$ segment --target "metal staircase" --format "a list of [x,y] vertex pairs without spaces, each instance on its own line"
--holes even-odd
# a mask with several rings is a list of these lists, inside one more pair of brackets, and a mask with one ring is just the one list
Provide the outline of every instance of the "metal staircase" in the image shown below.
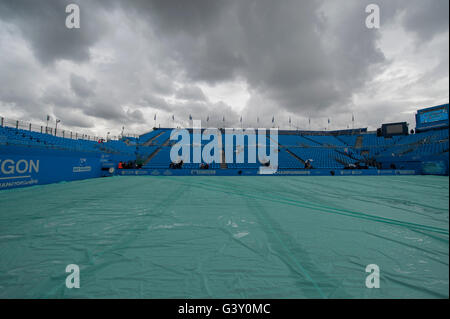
[[150,139],[141,145],[145,146],[149,146],[153,141],[164,133],[166,132],[164,131],[161,132]]
[[363,145],[363,136],[361,135],[359,135],[356,140],[355,143],[355,149],[360,149]]

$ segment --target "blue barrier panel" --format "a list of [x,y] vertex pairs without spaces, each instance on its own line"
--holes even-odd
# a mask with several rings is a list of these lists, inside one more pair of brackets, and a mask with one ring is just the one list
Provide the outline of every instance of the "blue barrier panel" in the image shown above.
[[[133,160],[132,156],[94,152],[81,152],[53,149],[22,146],[0,145],[0,190],[5,189],[50,183],[108,176],[113,174],[107,170],[117,167],[118,160],[124,161]],[[369,169],[359,170],[329,169],[285,169],[273,170],[268,167],[240,169],[177,169],[159,168],[118,170],[116,174],[121,175],[201,176],[323,176],[337,176],[402,175],[424,174],[448,174],[448,161],[441,162],[437,165],[429,163],[436,159],[430,157],[428,163],[423,165],[418,161],[402,162],[399,169]]]
[[402,170],[392,170],[364,169],[360,170],[330,169],[314,169],[310,170],[304,169],[287,169],[279,170],[271,174],[265,174],[257,169],[219,169],[215,170],[211,169],[206,170],[194,169],[121,169],[116,171],[116,174],[122,176],[141,176],[145,175],[162,176],[373,176],[396,175],[416,175],[421,173],[414,169]]
[[5,146],[0,146],[0,190],[34,185],[99,177],[108,175],[108,171],[102,171],[102,167],[107,163],[111,163],[114,159],[112,155],[93,152],[73,152],[60,150],[42,149],[39,148],[31,149],[27,147]]
[[448,175],[448,162],[442,161],[438,161],[434,160],[436,161],[426,161],[422,162],[422,174],[427,175]]

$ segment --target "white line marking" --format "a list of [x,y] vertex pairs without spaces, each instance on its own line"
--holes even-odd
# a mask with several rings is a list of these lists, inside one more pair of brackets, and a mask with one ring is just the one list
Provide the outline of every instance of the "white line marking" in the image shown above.
[[28,178],[32,177],[29,175],[27,176],[22,176],[8,177],[0,178],[0,180],[13,179]]

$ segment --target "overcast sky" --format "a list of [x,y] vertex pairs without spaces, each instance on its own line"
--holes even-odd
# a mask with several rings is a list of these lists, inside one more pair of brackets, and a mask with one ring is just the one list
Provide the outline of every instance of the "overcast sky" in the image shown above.
[[[352,128],[352,112],[355,117],[355,127],[378,128],[382,122],[407,121],[414,128],[414,112],[420,108],[449,102],[449,0],[366,1],[360,0],[333,1],[309,0],[278,1],[268,0],[208,0],[172,1],[128,0],[124,1],[0,0],[0,116],[43,124],[48,114],[61,120],[62,127],[80,132],[105,135],[108,130],[115,136],[124,125],[127,132],[144,133],[154,126],[154,117],[157,113],[157,126],[189,125],[189,113],[213,127],[222,125],[223,115],[227,126],[240,126],[239,120],[242,115],[244,126],[255,127],[259,116],[259,126],[271,126],[272,115],[280,128],[289,128],[289,116],[293,127],[309,129],[308,119],[311,118],[311,129],[325,129],[329,117],[331,121],[329,129]],[[65,6],[70,3],[78,3],[81,14],[80,29],[67,29]],[[367,15],[365,8],[370,3],[379,4],[381,20],[379,29],[367,29],[365,22]]]

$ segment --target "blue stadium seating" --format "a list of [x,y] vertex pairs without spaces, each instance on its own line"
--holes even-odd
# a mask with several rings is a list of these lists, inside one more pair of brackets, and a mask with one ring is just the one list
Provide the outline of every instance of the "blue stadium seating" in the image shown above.
[[[304,168],[304,160],[311,160],[314,168],[324,168],[337,169],[356,162],[368,163],[372,160],[390,161],[394,160],[417,160],[431,156],[438,156],[449,152],[448,129],[440,129],[402,136],[395,136],[391,138],[380,137],[373,133],[366,132],[355,134],[342,134],[338,135],[325,132],[318,134],[309,134],[292,131],[280,131],[278,137],[278,157],[279,167],[283,169],[293,169]],[[124,137],[120,140],[112,140],[104,142],[55,136],[48,134],[4,126],[0,128],[0,144],[7,144],[68,150],[117,154],[124,155],[138,159],[145,163],[144,168],[168,168],[170,164],[170,146],[177,142],[170,140],[171,129],[156,129],[137,138],[131,137]],[[245,168],[259,168],[262,164],[258,161],[254,163],[249,163],[246,157],[244,163],[236,163],[236,151],[234,151],[232,162],[221,166],[220,162],[210,164],[210,168],[218,169],[222,167],[238,169]],[[182,168],[191,169],[198,169],[201,163],[185,163]],[[238,151],[248,155],[249,142],[245,137],[243,149]],[[222,134],[222,146],[227,138]],[[201,145],[205,145],[209,141],[202,141]],[[269,138],[265,144],[270,145]]]

